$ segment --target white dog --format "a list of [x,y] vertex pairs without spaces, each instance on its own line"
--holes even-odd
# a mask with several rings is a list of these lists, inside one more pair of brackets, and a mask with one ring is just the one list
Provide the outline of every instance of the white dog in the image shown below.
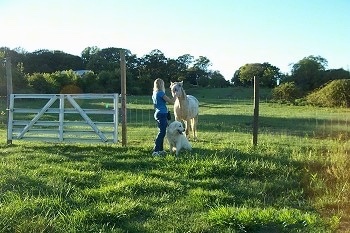
[[192,150],[192,148],[188,140],[183,133],[184,133],[185,130],[181,122],[177,121],[174,121],[168,126],[167,131],[167,137],[170,147],[170,152],[172,152],[176,151],[176,156],[178,155],[181,150],[181,149]]

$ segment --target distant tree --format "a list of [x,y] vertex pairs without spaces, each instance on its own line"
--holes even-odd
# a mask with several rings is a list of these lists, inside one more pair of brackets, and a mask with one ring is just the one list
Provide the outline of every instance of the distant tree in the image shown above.
[[[121,75],[120,58],[120,54],[122,50],[124,51],[126,66],[127,83],[128,93],[132,94],[139,93],[137,88],[134,88],[138,85],[137,80],[141,73],[140,67],[142,63],[136,56],[126,49],[113,47],[102,49],[101,50],[96,47],[87,47],[82,53],[84,56],[84,61],[87,62],[86,69],[91,70],[98,76],[97,80],[98,84],[97,90],[101,90],[104,92],[120,92],[120,79]],[[85,89],[89,89],[87,86]]]
[[[94,72],[82,78],[79,77],[76,82],[80,89],[85,92],[120,92],[120,52],[122,48],[117,48],[113,47],[102,49],[94,46],[85,48],[82,52],[80,57],[65,53],[62,51],[51,51],[43,49],[30,53],[21,48],[16,48],[14,51],[4,47],[0,48],[0,52],[5,50],[11,54],[15,86],[22,89],[28,87],[31,89],[36,88],[38,92],[47,92],[59,91],[59,89],[65,83],[66,77],[55,72],[85,69],[91,70]],[[168,84],[172,81],[185,81],[186,85],[191,85],[221,87],[230,85],[218,71],[214,71],[210,69],[211,63],[209,59],[203,55],[196,59],[191,54],[185,54],[175,59],[166,57],[159,49],[152,50],[149,54],[139,58],[128,50],[123,49],[125,51],[127,83],[127,90],[129,94],[149,94],[152,88],[154,79],[160,77]],[[261,69],[261,83],[266,86],[273,86],[279,70],[267,63],[259,65]],[[246,79],[247,72],[243,68],[235,72],[232,82],[236,85],[251,85],[251,80]],[[2,89],[4,89],[3,80],[2,81]],[[42,88],[47,88],[47,91]],[[30,74],[26,76],[23,74]]]
[[324,74],[322,76],[323,80],[322,81],[322,85],[329,82],[334,80],[345,79],[350,79],[350,72],[345,70],[341,68],[342,69],[331,69],[324,71]]
[[197,80],[198,82],[198,86],[203,87],[208,87],[210,84],[210,79],[209,77],[205,75],[200,75],[202,76],[199,76]]
[[93,72],[98,74],[103,71],[113,71],[118,68],[119,70],[120,66],[120,52],[121,48],[117,48],[111,47],[110,48],[106,48],[102,49],[91,55],[91,56],[86,66],[86,69],[92,70]]
[[179,79],[182,69],[181,71],[182,65],[178,60],[174,59],[167,59],[167,68],[166,72],[167,72],[165,76],[168,77],[170,81],[177,81]]
[[100,88],[104,88],[102,89],[104,93],[117,93],[119,88],[119,92],[120,90],[120,80],[117,76],[116,72],[112,71],[101,71],[98,75],[98,81]]
[[29,87],[33,89],[35,93],[41,94],[56,93],[55,86],[47,79],[47,75],[46,75],[43,73],[35,73],[33,74],[27,74],[26,76],[27,82],[28,80]]
[[146,86],[142,86],[144,92],[148,92],[149,93],[153,86],[153,81],[157,78],[161,78],[163,79],[165,83],[170,83],[171,78],[167,70],[168,68],[167,64],[168,60],[163,53],[159,50],[153,50],[148,54],[147,54],[141,58],[140,63],[140,74],[139,79],[140,83],[142,83]]
[[185,72],[190,66],[194,61],[194,57],[192,55],[188,54],[184,54],[184,55],[178,57],[176,60],[179,67],[178,69],[182,72]]
[[93,46],[91,47],[86,47],[81,53],[81,57],[83,61],[84,66],[86,67],[87,65],[90,61],[91,57],[100,51],[100,50],[97,46]]
[[305,92],[311,91],[321,86],[324,82],[324,77],[323,79],[324,72],[328,63],[326,59],[320,56],[311,56],[306,57],[294,64],[293,64],[291,72],[290,80],[287,81],[292,81]]
[[44,49],[46,50],[38,50],[32,53],[27,54],[26,58],[24,62],[25,69],[25,73],[31,73],[29,74],[36,73],[49,73],[54,72],[54,68],[51,68],[55,65],[51,62],[53,61],[52,57],[52,53],[48,50]]
[[[126,69],[127,85],[127,91],[129,94],[136,95],[140,95],[141,94],[138,82],[138,77],[140,76],[141,72],[139,68],[140,63],[140,59],[134,54],[132,54],[129,50],[125,50]],[[120,93],[120,78],[121,70],[117,68],[116,71],[115,69],[118,85],[118,93]]]
[[80,57],[65,53],[61,51],[37,50],[36,52],[30,53],[25,54],[25,58],[23,62],[24,70],[25,73],[50,73],[58,71],[71,70],[79,70],[84,68],[83,62]]
[[281,78],[282,74],[280,71],[280,69],[266,62],[262,64],[262,65],[264,69],[263,74],[260,78],[260,85],[264,87],[273,88],[277,86],[277,80]]
[[178,57],[176,60],[178,68],[177,67],[178,72],[175,78],[170,78],[174,81],[183,81],[188,82],[187,79],[190,75],[188,75],[190,66],[193,62],[194,61],[194,57],[189,54],[185,54],[183,55]]
[[83,61],[82,61],[81,57],[69,54],[66,53],[61,51],[55,50],[54,52],[53,50],[53,55],[52,57],[54,65],[52,68],[55,70],[53,71],[62,71],[75,70],[79,70],[84,69]]
[[226,80],[222,74],[218,71],[214,71],[210,73],[209,86],[212,87],[218,88],[227,87],[230,85],[229,81]]
[[208,58],[204,56],[199,56],[199,58],[194,61],[193,67],[194,67],[207,73],[209,69],[209,68],[212,64]]
[[266,63],[253,63],[245,64],[244,66],[240,67],[238,72],[235,72],[235,74],[231,81],[233,82],[235,86],[252,86],[253,82],[254,76],[259,77],[259,84],[263,87],[267,87],[272,88],[276,86],[277,85],[277,81],[281,76],[282,75],[278,67],[272,66],[271,64],[264,62]]
[[16,93],[26,92],[26,90],[28,86],[27,80],[25,78],[24,67],[22,62],[18,62],[17,64],[12,64],[12,78],[13,92]]
[[199,56],[193,63],[193,66],[189,68],[186,75],[186,79],[190,84],[195,85],[207,86],[209,83],[209,76],[210,72],[209,67],[212,65],[210,61],[207,57],[203,56]]
[[241,83],[245,86],[253,86],[253,82],[254,76],[260,77],[263,75],[264,69],[264,68],[261,63],[249,63],[251,64],[246,64],[243,66],[239,68],[240,72],[240,76],[239,76]]
[[129,50],[125,50],[126,70],[127,69],[128,76],[129,78],[131,74],[135,79],[139,74],[139,67],[140,61],[135,54],[132,54]]
[[79,78],[77,81],[77,85],[82,89],[83,93],[102,93],[104,92],[104,88],[98,83],[98,77],[95,73],[91,72],[84,74],[84,76]]
[[0,63],[1,61],[0,68],[0,80],[1,78],[0,89],[2,95],[6,95],[7,89],[6,70],[5,66],[5,62],[7,58],[10,58],[11,62],[12,80],[13,92],[15,93],[19,93],[23,91],[27,88],[27,84],[24,73],[24,67],[23,62],[25,54],[23,53],[18,53],[24,51],[19,48],[15,49],[17,50],[12,50],[6,47],[1,47],[0,50]]
[[12,50],[9,48],[5,47],[1,47],[0,50],[4,55],[4,59],[6,57],[11,57],[11,62],[14,67],[16,67],[18,63],[23,63],[26,54],[25,50],[19,47]]
[[235,86],[243,86],[245,85],[241,82],[240,75],[240,69],[239,69],[237,70],[236,70],[232,78],[231,79],[231,83]]
[[20,47],[17,47],[12,50],[16,52],[19,54],[23,54],[23,55],[28,53],[24,48]]
[[202,71],[197,69],[194,67],[189,67],[187,70],[185,75],[183,76],[185,77],[181,77],[181,81],[186,80],[188,84],[194,85],[197,86],[199,85],[199,81],[202,76]]

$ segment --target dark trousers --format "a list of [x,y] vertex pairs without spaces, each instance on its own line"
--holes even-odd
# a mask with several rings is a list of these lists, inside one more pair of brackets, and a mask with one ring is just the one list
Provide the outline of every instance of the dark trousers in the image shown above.
[[164,140],[166,133],[166,128],[168,123],[167,120],[167,113],[157,113],[155,116],[155,118],[157,122],[159,130],[155,140],[155,144],[153,150],[156,151],[161,151],[165,150],[163,148]]

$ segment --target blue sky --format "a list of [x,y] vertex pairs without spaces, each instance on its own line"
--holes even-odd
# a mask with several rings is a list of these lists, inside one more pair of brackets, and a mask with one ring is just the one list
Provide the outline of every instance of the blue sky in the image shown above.
[[328,69],[344,68],[349,71],[350,61],[350,0],[258,0],[176,0],[45,0],[0,0],[0,45],[13,49],[19,46],[29,52],[40,49],[59,50],[79,56],[85,47],[96,46],[100,48],[115,47],[128,49],[139,58],[158,48],[167,58],[174,58],[189,53],[196,58],[206,56],[212,63],[211,69],[218,70],[229,81],[237,69],[247,63],[260,63],[267,62],[280,68],[283,73],[290,72],[290,65],[310,55],[321,56],[328,60]]

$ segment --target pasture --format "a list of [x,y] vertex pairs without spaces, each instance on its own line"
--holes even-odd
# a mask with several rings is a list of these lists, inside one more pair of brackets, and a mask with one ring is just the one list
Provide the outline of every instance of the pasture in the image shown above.
[[252,147],[253,89],[228,88],[211,90],[191,90],[185,91],[197,97],[200,103],[200,111],[198,127],[198,140],[192,143],[193,151],[180,154],[179,158],[169,155],[162,157],[151,157],[151,151],[157,130],[153,117],[153,108],[150,97],[128,96],[128,116],[127,147],[117,144],[53,144],[42,142],[13,141],[13,145],[6,145],[5,104],[1,101],[0,133],[0,232],[349,232],[350,208],[350,163],[348,159],[350,148],[350,109],[282,105],[269,102],[269,90],[261,91],[258,147]]

